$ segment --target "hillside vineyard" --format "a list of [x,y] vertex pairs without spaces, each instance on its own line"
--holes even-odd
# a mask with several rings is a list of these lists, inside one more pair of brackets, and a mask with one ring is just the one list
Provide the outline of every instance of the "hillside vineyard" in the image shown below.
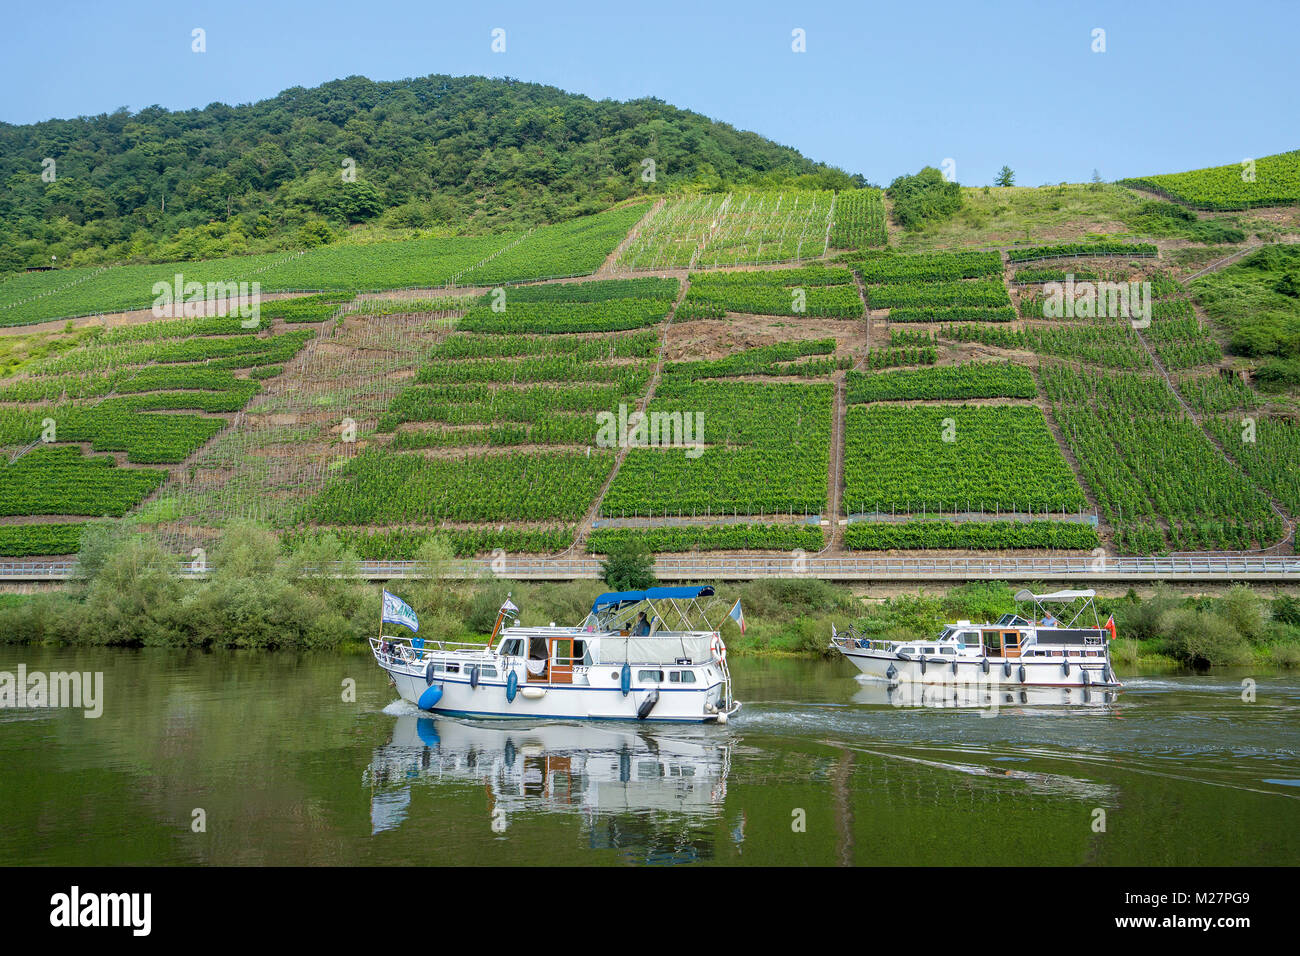
[[[1270,239],[1297,230],[1295,153],[1259,160],[1256,191],[1214,168],[1117,184],[1017,190],[1017,203],[1055,203],[1072,189],[1130,205],[1135,225],[1121,237],[1091,229],[1085,220],[1011,242],[952,241],[951,211],[920,226],[891,221],[891,193],[854,183],[681,191],[669,185],[600,210],[534,226],[374,242],[333,241],[299,249],[193,261],[16,271],[0,284],[0,324],[20,343],[0,380],[0,557],[47,558],[74,554],[90,521],[127,521],[181,556],[208,548],[232,520],[250,519],[275,530],[288,550],[331,534],[365,559],[412,559],[432,536],[447,542],[457,556],[599,554],[636,542],[654,552],[1155,555],[1285,549],[1299,500],[1292,373],[1297,358],[1268,324],[1300,321],[1295,290],[1300,245],[1254,242],[1201,244],[1204,219],[1177,214],[1178,202],[1199,209],[1242,211],[1216,228],[1243,232],[1254,209],[1276,207]],[[243,283],[258,298],[251,310],[223,312],[203,295],[178,298],[175,316],[151,312],[156,285]],[[1184,235],[1143,234],[1143,223],[1200,223]],[[1000,201],[990,190],[944,191],[973,207]],[[1239,289],[1266,308],[1241,308]]]

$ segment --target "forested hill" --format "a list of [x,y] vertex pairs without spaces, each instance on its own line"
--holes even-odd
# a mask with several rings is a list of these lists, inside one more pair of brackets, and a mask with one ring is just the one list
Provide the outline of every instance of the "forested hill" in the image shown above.
[[[260,103],[175,112],[158,107],[20,126],[0,125],[0,270],[56,264],[204,258],[328,242],[362,222],[375,231],[410,229],[489,231],[509,225],[551,222],[604,207],[629,196],[693,182],[715,187],[744,182],[799,182],[810,186],[847,187],[862,182],[760,136],[653,99],[599,102],[552,87],[509,80],[436,75],[384,84],[355,76],[310,89],[293,88]],[[655,182],[643,182],[643,159],[654,159]]]

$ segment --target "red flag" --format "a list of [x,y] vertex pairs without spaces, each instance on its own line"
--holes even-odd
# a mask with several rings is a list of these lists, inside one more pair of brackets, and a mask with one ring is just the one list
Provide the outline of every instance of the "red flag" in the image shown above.
[[1104,629],[1110,631],[1110,640],[1116,640],[1116,627],[1113,618],[1113,614],[1111,614],[1103,628]]

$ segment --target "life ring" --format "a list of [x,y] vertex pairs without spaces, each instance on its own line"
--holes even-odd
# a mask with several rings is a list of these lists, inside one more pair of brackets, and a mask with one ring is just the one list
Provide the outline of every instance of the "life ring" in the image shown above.
[[726,657],[726,647],[719,634],[715,633],[711,643],[710,649],[714,659],[720,662],[724,661]]

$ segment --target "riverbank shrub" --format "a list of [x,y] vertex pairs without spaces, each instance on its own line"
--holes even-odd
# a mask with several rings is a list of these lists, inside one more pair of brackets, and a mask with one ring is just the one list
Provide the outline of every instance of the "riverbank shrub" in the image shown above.
[[[200,580],[181,577],[175,557],[164,553],[150,538],[95,521],[84,538],[76,577],[63,586],[28,594],[0,594],[0,643],[308,649],[366,652],[366,639],[378,633],[380,584],[313,572],[321,566],[353,567],[356,558],[341,540],[328,533],[305,540],[286,554],[273,534],[252,524],[232,524],[212,553],[212,573]],[[857,595],[852,588],[806,576],[718,584],[718,599],[709,608],[710,625],[720,630],[732,654],[830,656],[830,628],[853,624],[867,637],[895,640],[931,637],[953,620],[992,621],[1016,609],[1014,597],[1021,584],[971,582],[941,592],[909,591],[881,598]],[[1270,598],[1244,585],[1217,596],[1185,596],[1162,584],[1146,599],[1134,594],[1096,601],[1102,621],[1113,612],[1119,636],[1111,651],[1122,667],[1158,661],[1196,668],[1249,665],[1300,667],[1300,599],[1289,594]],[[425,640],[484,641],[507,597],[520,608],[519,623],[529,626],[580,624],[597,595],[610,587],[603,581],[535,582],[507,581],[488,576],[460,581],[440,576],[455,559],[451,545],[434,534],[422,545],[417,559],[430,578],[387,582],[386,586],[417,610]],[[748,625],[743,636],[726,614],[739,599]],[[1054,590],[1054,584],[1029,582],[1023,586],[1037,592]],[[387,625],[388,633],[405,633],[401,626]]]

